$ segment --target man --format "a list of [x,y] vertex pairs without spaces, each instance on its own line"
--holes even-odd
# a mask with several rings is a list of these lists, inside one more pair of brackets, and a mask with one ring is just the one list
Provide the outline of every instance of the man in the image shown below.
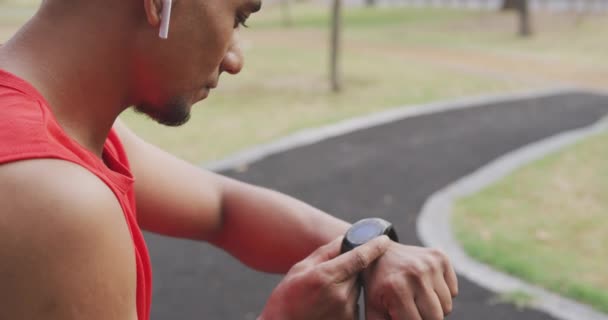
[[[252,268],[266,272],[287,273],[260,313],[260,319],[353,319],[358,290],[357,277],[363,271],[366,288],[367,319],[441,319],[452,310],[452,299],[457,293],[457,282],[453,269],[444,255],[434,250],[400,245],[382,236],[346,254],[339,255],[341,237],[350,225],[281,193],[241,183],[192,166],[141,140],[116,119],[130,105],[166,125],[179,125],[187,122],[192,104],[203,99],[216,87],[221,73],[237,74],[243,68],[243,58],[236,39],[237,27],[262,6],[259,0],[173,0],[170,24],[167,16],[169,0],[45,0],[37,13],[0,51],[0,203],[4,204],[0,216],[0,319],[41,319],[54,320],[85,319],[148,320],[151,291],[149,258],[139,228],[175,237],[207,241],[231,253]],[[162,23],[169,27],[168,40],[159,39],[158,34]]]

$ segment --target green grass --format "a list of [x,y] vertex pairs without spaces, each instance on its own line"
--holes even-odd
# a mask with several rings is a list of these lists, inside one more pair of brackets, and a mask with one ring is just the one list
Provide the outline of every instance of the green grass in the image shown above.
[[[246,69],[237,77],[225,75],[222,79],[220,88],[207,100],[195,106],[191,122],[182,128],[164,128],[141,116],[129,111],[122,116],[126,123],[145,139],[182,158],[197,164],[218,159],[255,144],[267,142],[302,129],[324,125],[348,118],[401,106],[470,95],[515,90],[527,85],[491,75],[471,73],[466,70],[439,66],[431,61],[417,61],[399,51],[407,50],[407,44],[397,44],[398,51],[383,49],[382,45],[393,44],[395,39],[375,40],[400,28],[421,27],[466,18],[471,12],[444,10],[408,9],[389,10],[385,9],[350,9],[345,11],[346,37],[357,41],[346,40],[343,58],[344,91],[340,94],[331,93],[328,86],[327,73],[328,58],[327,31],[322,27],[328,24],[326,10],[322,7],[306,4],[294,6],[295,27],[287,29],[280,27],[280,10],[276,7],[267,8],[251,19],[251,29],[243,30],[243,38],[246,51]],[[32,0],[27,3],[15,0],[1,6],[4,15],[0,17],[0,26],[14,24],[27,18],[33,11]],[[10,30],[0,28],[0,37],[7,37]]]
[[548,289],[589,304],[601,311],[608,312],[608,274],[605,269],[608,256],[608,166],[605,160],[608,156],[608,134],[601,134],[521,169],[514,174],[475,195],[462,199],[456,203],[453,221],[455,232],[465,249],[472,257],[492,265],[501,270],[542,286]]
[[[477,62],[476,53],[483,52],[501,56],[512,64],[501,68],[508,71],[517,70],[528,71],[530,64],[541,65],[545,61],[559,61],[560,65],[593,65],[592,73],[608,68],[608,62],[598,59],[601,54],[608,56],[608,45],[595,30],[608,24],[592,19],[578,27],[561,26],[554,32],[543,32],[530,41],[514,37],[513,15],[439,9],[410,8],[386,9],[349,9],[345,11],[344,62],[345,91],[338,96],[329,92],[327,77],[328,35],[326,27],[329,23],[326,8],[304,4],[295,6],[293,12],[294,27],[284,29],[278,7],[267,8],[250,20],[251,28],[244,31],[247,61],[245,71],[237,77],[224,77],[219,90],[209,99],[196,107],[191,123],[180,129],[164,129],[129,113],[124,116],[128,124],[144,137],[186,160],[197,163],[218,159],[252,145],[269,141],[301,129],[323,125],[347,118],[384,110],[388,108],[462,96],[534,88],[543,84],[524,78],[520,79],[469,68],[465,65],[444,61],[441,55],[461,54],[462,58]],[[560,31],[579,40],[575,42],[565,41],[557,36]],[[431,50],[440,56],[428,60],[425,50]],[[597,53],[587,54],[593,43]],[[563,51],[572,42],[580,45]],[[519,57],[526,57],[524,61],[517,63]]]
[[[384,9],[370,10],[354,9],[345,11],[347,36],[358,42],[346,40],[342,66],[344,73],[345,91],[338,95],[330,93],[327,78],[328,52],[326,31],[322,28],[329,23],[322,7],[306,5],[298,5],[294,13],[295,26],[287,29],[281,27],[279,8],[267,8],[260,15],[251,19],[251,28],[243,32],[246,50],[246,68],[238,77],[226,76],[222,79],[220,88],[207,100],[196,106],[191,123],[181,128],[162,128],[130,112],[123,116],[127,123],[145,138],[189,161],[197,163],[218,159],[252,145],[269,141],[304,128],[314,127],[394,107],[478,94],[512,91],[530,85],[481,73],[472,73],[462,69],[439,66],[432,62],[413,60],[402,52],[382,49],[382,44],[393,45],[395,40],[375,41],[396,28],[434,24],[470,16],[470,12],[445,10],[408,9],[388,10]],[[399,50],[407,50],[407,44],[397,44]],[[360,29],[365,36],[351,37],[357,34]]]
[[[357,8],[346,10],[343,15],[344,29],[348,39],[358,39],[372,43],[395,43],[407,46],[416,45],[450,48],[457,48],[502,54],[515,54],[547,59],[562,60],[568,62],[576,61],[597,67],[602,66],[606,68],[605,58],[608,54],[608,41],[603,41],[597,31],[608,27],[602,16],[591,16],[577,23],[577,15],[569,13],[535,16],[535,28],[538,35],[529,39],[521,39],[515,35],[515,16],[511,13],[484,12],[439,8],[380,8]],[[292,10],[293,28],[311,28],[320,29],[327,28],[330,19],[329,10],[319,10],[319,6],[309,5],[299,5]],[[281,10],[272,10],[261,18],[252,20],[251,25],[256,28],[277,28],[283,25]]]
[[509,292],[504,294],[500,294],[491,301],[492,304],[500,304],[505,303],[514,305],[518,310],[522,310],[530,307],[535,303],[534,297],[525,292],[519,291]]
[[504,80],[489,79],[482,76],[471,76],[461,72],[441,69],[427,63],[411,64],[398,56],[387,56],[371,53],[348,52],[343,59],[345,90],[342,94],[334,94],[329,91],[325,73],[326,61],[316,48],[308,48],[304,45],[295,47],[266,43],[254,46],[247,51],[248,66],[241,76],[223,78],[222,87],[207,100],[195,106],[191,123],[181,128],[163,128],[152,124],[137,114],[127,113],[124,118],[129,125],[142,136],[153,141],[173,153],[192,162],[201,162],[219,158],[254,144],[265,142],[305,128],[316,127],[359,115],[371,113],[393,107],[482,93],[503,91],[518,88],[518,84]]
[[[347,8],[344,12],[342,17],[344,28],[367,29],[383,28],[392,26],[421,28],[427,26],[436,26],[451,21],[459,20],[471,16],[471,12],[461,10],[445,9],[423,8],[406,8],[402,7],[392,8],[387,8],[378,7],[374,8]],[[292,23],[292,28],[312,28],[323,29],[328,27],[330,23],[330,10],[320,10],[318,5],[303,4],[295,6],[291,11]],[[254,19],[250,25],[256,28],[276,28],[283,27],[284,22],[282,11],[272,8],[260,18]]]
[[[339,96],[329,92],[327,77],[329,9],[317,5],[297,4],[292,9],[294,26],[283,29],[279,6],[269,6],[250,20],[251,28],[243,31],[247,62],[243,73],[236,77],[224,75],[219,89],[207,100],[196,106],[191,123],[181,128],[163,128],[139,115],[127,112],[123,117],[132,128],[146,139],[188,161],[199,163],[218,159],[252,145],[269,141],[304,128],[314,127],[394,107],[470,95],[529,89],[544,85],[541,81],[502,75],[498,72],[471,68],[466,63],[477,62],[476,52],[496,52],[551,59],[555,54],[552,50],[563,44],[553,33],[542,34],[530,42],[514,38],[513,16],[509,15],[461,10],[413,8],[367,9],[347,8],[344,13],[344,36],[343,65],[345,90]],[[593,42],[599,57],[605,42],[595,30],[608,26],[594,19],[577,30],[565,29],[578,38],[581,48],[569,49],[563,64],[592,61],[596,70],[602,70],[608,63],[596,58],[584,60],[578,52],[589,51]],[[464,64],[449,59],[455,52],[468,61]],[[529,60],[503,69],[527,68]],[[436,56],[428,57],[429,51]]]

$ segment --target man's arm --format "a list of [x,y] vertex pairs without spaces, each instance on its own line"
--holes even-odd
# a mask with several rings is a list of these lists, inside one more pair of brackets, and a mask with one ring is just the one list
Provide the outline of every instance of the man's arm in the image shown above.
[[140,139],[118,121],[115,126],[127,151],[136,180],[136,190],[139,221],[144,229],[169,236],[208,241],[227,251],[252,268],[267,272],[284,273],[294,264],[307,256],[320,246],[331,241],[345,232],[349,224],[288,196],[266,189],[239,182],[204,170],[179,159]]
[[[132,168],[137,179],[135,185],[141,223],[144,228],[168,235],[209,241],[230,252],[251,267],[268,272],[284,272],[322,245],[344,234],[348,224],[292,198],[278,193],[239,182],[208,172],[179,160],[139,139],[119,123],[117,126],[131,160]],[[366,312],[369,319],[384,318],[387,313],[396,318],[406,318],[430,320],[441,319],[452,311],[452,299],[458,292],[456,275],[446,256],[437,250],[387,243],[388,247],[364,278],[366,289]],[[308,295],[310,287],[295,286],[283,293],[279,288],[277,294],[285,299],[278,300],[288,302],[297,294]],[[361,256],[359,265],[366,265]],[[289,273],[283,281],[290,282]],[[282,316],[276,319],[290,318]]]
[[133,320],[137,318],[135,303],[136,278],[135,263],[131,238],[124,221],[124,216],[114,194],[96,177],[77,165],[59,160],[30,160],[0,166],[0,202],[2,206],[0,213],[0,319],[97,320]]

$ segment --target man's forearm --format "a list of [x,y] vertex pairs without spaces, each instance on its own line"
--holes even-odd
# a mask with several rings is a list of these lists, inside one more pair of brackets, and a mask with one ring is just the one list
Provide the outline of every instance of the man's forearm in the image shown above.
[[320,246],[331,241],[343,234],[350,225],[345,222],[291,197],[270,190],[232,181],[224,189],[222,199],[222,226],[220,232],[210,241],[227,251],[249,266],[261,271],[276,273],[285,273],[294,264],[307,256]]

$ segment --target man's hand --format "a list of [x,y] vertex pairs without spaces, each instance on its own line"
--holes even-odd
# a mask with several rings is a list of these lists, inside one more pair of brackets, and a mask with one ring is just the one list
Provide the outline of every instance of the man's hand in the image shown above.
[[340,255],[341,237],[313,252],[310,256],[293,267],[273,292],[259,320],[311,320],[350,320],[355,319],[357,299],[359,292],[358,275],[386,252],[392,244],[388,238],[384,236],[375,239],[347,253]]
[[445,255],[437,250],[418,247],[406,246],[396,243],[391,243],[390,248],[377,262],[373,267],[368,269],[365,276],[366,308],[366,320],[441,320],[452,311],[452,298],[458,294],[458,285],[456,275],[450,263]]

